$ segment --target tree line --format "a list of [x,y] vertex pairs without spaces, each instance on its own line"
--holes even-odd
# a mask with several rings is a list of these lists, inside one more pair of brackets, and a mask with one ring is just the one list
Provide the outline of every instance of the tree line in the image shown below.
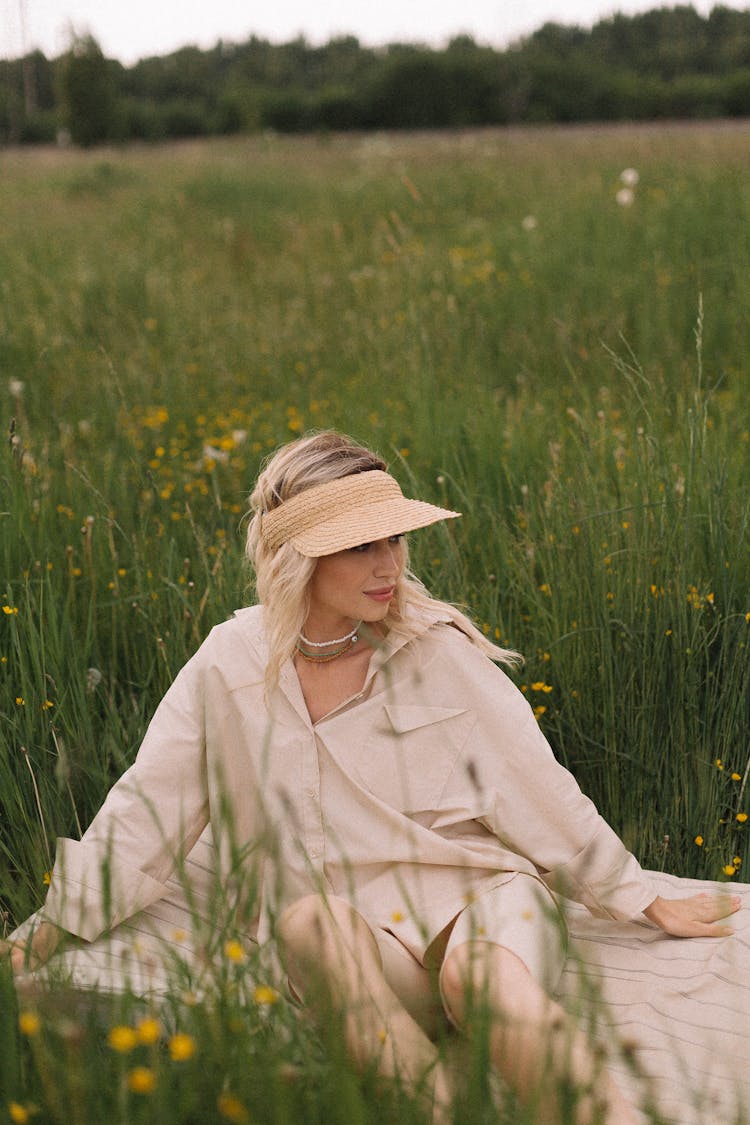
[[242,43],[218,43],[208,51],[188,46],[166,56],[143,59],[129,67],[106,57],[90,35],[75,40],[67,52],[51,60],[38,50],[16,60],[0,61],[0,144],[51,142],[64,136],[81,145],[238,133],[270,129],[287,132],[342,130],[454,128],[512,124],[750,116],[750,13],[717,6],[705,18],[688,5],[627,16],[618,13],[588,29],[551,22],[502,51],[461,35],[439,50],[415,43],[395,43],[383,48],[366,47],[353,36],[336,38],[318,47],[301,38],[279,45],[254,36]]

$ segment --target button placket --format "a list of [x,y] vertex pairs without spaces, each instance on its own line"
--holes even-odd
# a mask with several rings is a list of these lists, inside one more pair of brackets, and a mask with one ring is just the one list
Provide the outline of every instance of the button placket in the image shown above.
[[320,795],[320,771],[316,736],[313,733],[306,743],[303,768],[303,783],[305,798],[305,840],[308,856],[317,870],[322,868],[325,846]]

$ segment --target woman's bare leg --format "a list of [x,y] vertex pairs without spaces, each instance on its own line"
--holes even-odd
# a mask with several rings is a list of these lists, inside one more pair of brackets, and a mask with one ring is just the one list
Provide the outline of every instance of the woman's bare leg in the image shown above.
[[465,1032],[470,1032],[472,1010],[487,1004],[491,1016],[490,1047],[493,1064],[523,1104],[536,1106],[536,1121],[551,1125],[561,1121],[560,1093],[566,1084],[576,1089],[574,1121],[579,1125],[636,1125],[638,1118],[608,1073],[603,1061],[565,1011],[537,983],[521,960],[512,952],[490,942],[472,941],[459,946],[448,954],[441,973],[441,988],[448,1015]]
[[282,914],[278,927],[283,956],[293,990],[323,1016],[334,1003],[342,1018],[348,1048],[356,1064],[362,1069],[372,1065],[383,1078],[397,1078],[412,1092],[423,1090],[433,1092],[435,1125],[448,1125],[451,1095],[446,1072],[435,1046],[404,1007],[385,979],[381,957],[373,934],[360,915],[342,900],[311,895],[295,903]]

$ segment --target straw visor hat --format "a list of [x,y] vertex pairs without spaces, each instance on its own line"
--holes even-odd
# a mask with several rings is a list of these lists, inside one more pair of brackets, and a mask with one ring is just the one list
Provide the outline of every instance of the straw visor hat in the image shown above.
[[370,470],[337,479],[302,491],[261,516],[261,535],[266,545],[273,551],[287,541],[302,555],[313,558],[332,554],[338,551],[421,528],[442,520],[459,517],[460,513],[404,497],[398,482],[385,471]]

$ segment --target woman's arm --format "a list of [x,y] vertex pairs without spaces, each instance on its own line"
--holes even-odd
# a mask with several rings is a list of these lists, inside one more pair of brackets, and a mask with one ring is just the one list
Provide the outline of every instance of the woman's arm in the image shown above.
[[50,922],[42,922],[35,928],[30,941],[6,942],[0,942],[0,958],[9,955],[13,972],[18,975],[28,969],[33,970],[37,969],[44,965],[54,952],[64,936],[64,931]]
[[740,910],[741,898],[735,895],[702,892],[688,898],[671,900],[658,897],[643,910],[643,914],[666,933],[679,937],[723,937],[733,934],[733,927],[721,924],[721,920]]
[[134,763],[113,786],[100,809],[81,840],[58,839],[50,888],[39,918],[90,942],[128,917],[150,905],[165,893],[165,883],[182,856],[188,853],[208,821],[208,798],[204,704],[204,658],[202,649],[183,668],[158,706]]

